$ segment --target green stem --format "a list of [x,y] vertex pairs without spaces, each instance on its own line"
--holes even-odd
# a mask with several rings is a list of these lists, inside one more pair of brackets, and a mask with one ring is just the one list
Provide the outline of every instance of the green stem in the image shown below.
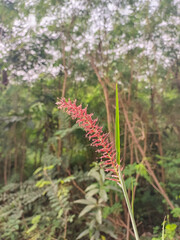
[[128,208],[128,212],[129,212],[133,228],[135,236],[135,239],[138,240],[139,240],[139,237],[135,221],[132,211],[130,202],[128,196],[125,184],[122,173],[120,169],[120,165],[118,170],[119,176],[119,178],[121,182],[121,185],[123,192],[126,202]]
[[163,222],[162,235],[162,240],[166,239],[165,238],[165,227],[166,221],[166,217],[165,217]]

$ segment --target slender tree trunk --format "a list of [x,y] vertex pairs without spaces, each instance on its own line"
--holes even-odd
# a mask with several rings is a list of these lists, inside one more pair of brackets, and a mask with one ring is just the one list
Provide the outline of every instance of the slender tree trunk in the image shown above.
[[21,167],[20,176],[20,182],[22,183],[23,182],[24,174],[24,170],[26,155],[26,130],[24,130],[23,133],[22,138],[23,140],[22,153]]
[[66,85],[68,75],[66,70],[65,72],[64,79],[62,93],[62,97],[65,97]]
[[4,185],[7,185],[7,174],[8,160],[8,156],[5,157],[4,166]]
[[62,53],[63,53],[62,57],[63,55],[63,60],[64,74],[64,78],[62,92],[62,97],[65,97],[66,85],[68,76],[67,67],[66,60],[65,49],[65,45],[63,41]]
[[[129,240],[130,234],[130,216],[128,213],[127,220],[127,229],[126,240]],[[130,197],[130,190],[128,190],[128,197]]]
[[14,129],[14,134],[13,143],[15,148],[14,157],[14,171],[16,174],[17,170],[18,158],[18,148],[17,144],[16,129],[16,123],[13,125]]
[[[62,56],[64,71],[64,79],[62,89],[62,94],[61,96],[62,98],[65,97],[66,89],[68,75],[67,66],[66,59],[65,48],[65,44],[63,41],[62,52]],[[57,154],[56,152],[57,158],[61,158],[60,157],[62,153],[62,141],[60,137],[58,137],[57,142]],[[61,122],[59,119],[58,123],[58,127],[60,130],[61,126]],[[58,164],[57,169],[57,170],[60,174],[60,167]]]
[[125,121],[124,128],[124,142],[123,157],[123,169],[124,169],[126,162],[126,158],[127,144],[127,125]]
[[[163,151],[162,142],[162,138],[161,133],[156,120],[155,114],[153,114],[153,121],[157,131],[158,135],[158,148],[160,156],[163,157]],[[165,170],[163,166],[161,166],[161,180],[164,184],[165,182]]]
[[12,156],[10,152],[10,155],[8,163],[8,167],[7,178],[9,179],[11,175],[11,166]]
[[2,75],[2,84],[6,86],[7,86],[9,82],[8,78],[7,71],[3,70]]
[[15,149],[14,160],[14,171],[17,172],[17,168],[18,156],[18,150],[17,145],[15,145]]

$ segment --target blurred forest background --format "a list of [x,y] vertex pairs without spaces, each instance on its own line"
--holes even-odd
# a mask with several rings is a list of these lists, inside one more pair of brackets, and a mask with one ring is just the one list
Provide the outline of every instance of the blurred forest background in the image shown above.
[[121,152],[124,177],[130,198],[134,209],[134,213],[141,239],[162,240],[162,228],[165,234],[164,239],[179,239],[180,195],[180,43],[180,2],[176,0],[7,0],[0,0],[0,171],[0,240],[62,240],[85,239],[97,240],[126,239],[135,239],[123,195],[116,183],[105,179],[105,173],[97,163],[98,155],[85,137],[85,132],[62,111],[58,110],[56,105],[57,97],[76,99],[78,104],[82,103],[83,107],[88,106],[88,113],[94,113],[94,118],[98,117],[100,124],[105,132],[110,132],[110,140],[114,142],[115,88],[115,82],[119,84],[121,140]]

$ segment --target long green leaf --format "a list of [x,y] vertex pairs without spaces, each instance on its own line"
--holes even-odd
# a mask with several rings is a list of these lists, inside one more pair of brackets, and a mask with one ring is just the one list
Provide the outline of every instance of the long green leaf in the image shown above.
[[80,234],[76,239],[76,240],[80,239],[88,234],[89,234],[89,228],[87,229],[80,233]]
[[94,203],[93,205],[89,205],[87,206],[80,212],[79,217],[81,217],[92,210],[92,209],[96,207],[96,206]]
[[118,165],[120,165],[120,131],[119,116],[119,107],[118,92],[118,87],[116,83],[116,115],[115,130],[115,136],[116,152],[116,160]]

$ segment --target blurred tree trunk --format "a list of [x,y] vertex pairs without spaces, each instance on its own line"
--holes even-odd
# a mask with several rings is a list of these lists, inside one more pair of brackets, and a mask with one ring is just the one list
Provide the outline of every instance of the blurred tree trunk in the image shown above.
[[5,158],[4,163],[4,185],[8,184],[7,183],[7,175],[8,161],[8,154]]
[[21,162],[20,177],[20,181],[22,184],[24,177],[24,169],[26,157],[26,130],[24,130],[22,136],[22,157]]
[[8,71],[3,70],[2,73],[2,84],[5,86],[7,86],[9,83],[7,72]]

